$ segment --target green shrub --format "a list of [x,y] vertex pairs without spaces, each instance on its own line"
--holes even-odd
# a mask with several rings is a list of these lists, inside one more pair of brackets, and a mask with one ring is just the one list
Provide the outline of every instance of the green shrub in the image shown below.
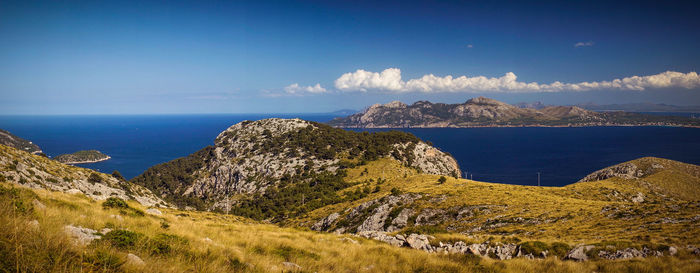
[[100,183],[104,180],[103,179],[99,174],[92,172],[88,178],[88,182],[92,183],[90,184]]
[[128,249],[134,247],[144,236],[143,234],[126,230],[113,230],[103,236],[101,240],[106,242],[115,247],[122,249]]
[[115,272],[126,262],[119,257],[119,256],[105,250],[98,249],[91,255],[86,256],[85,259],[86,263],[90,264],[95,267],[100,269],[102,269],[98,271],[105,272]]
[[542,252],[548,250],[549,246],[545,243],[540,241],[530,241],[520,244],[520,250],[525,254],[531,254],[535,256],[540,256]]
[[127,202],[122,199],[115,197],[108,197],[105,202],[102,204],[103,208],[114,208],[125,209],[130,208]]
[[171,252],[174,246],[179,246],[186,245],[187,241],[185,238],[173,235],[162,233],[157,235],[152,239],[148,240],[148,249],[152,254],[157,255],[167,254]]
[[445,176],[441,176],[438,180],[438,184],[444,184],[447,180]]
[[560,258],[564,258],[571,248],[568,244],[560,242],[555,242],[550,245],[550,251],[548,255],[551,256],[556,256]]
[[116,170],[115,169],[111,175],[115,178],[121,181],[126,181],[126,179],[121,175],[119,171]]

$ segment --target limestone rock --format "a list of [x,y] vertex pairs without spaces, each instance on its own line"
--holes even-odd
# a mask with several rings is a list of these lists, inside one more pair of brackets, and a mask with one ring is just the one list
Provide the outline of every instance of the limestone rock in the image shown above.
[[341,216],[337,213],[333,213],[324,218],[316,223],[311,227],[312,230],[321,231],[322,231],[326,230],[331,227],[334,222]]
[[145,264],[145,262],[139,257],[138,256],[131,253],[128,253],[126,259],[126,264],[133,266],[144,266]]
[[565,259],[568,259],[578,261],[584,261],[588,260],[588,256],[587,256],[586,252],[594,248],[594,246],[590,245],[582,245],[576,247],[567,253]]
[[68,225],[64,227],[64,231],[72,238],[73,238],[75,243],[81,245],[86,245],[94,240],[102,238],[95,233],[99,233],[95,230],[78,226]]
[[287,268],[294,270],[301,270],[302,268],[302,267],[294,263],[290,262],[282,262],[282,265]]
[[427,251],[429,251],[433,250],[432,246],[431,246],[427,236],[425,235],[414,234],[410,234],[406,239],[406,243],[407,243],[409,247],[416,249]]
[[162,215],[162,212],[159,210],[154,208],[150,208],[146,210],[146,213],[153,215]]

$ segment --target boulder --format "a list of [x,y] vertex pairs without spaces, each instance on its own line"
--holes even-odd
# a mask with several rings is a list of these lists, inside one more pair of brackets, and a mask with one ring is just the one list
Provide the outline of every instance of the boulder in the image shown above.
[[38,220],[31,220],[33,221],[29,221],[27,224],[31,230],[37,231],[41,228],[40,227]]
[[670,246],[668,252],[669,250],[669,254],[672,256],[676,255],[678,251],[676,247],[672,246]]
[[587,261],[588,259],[586,252],[594,248],[594,246],[590,245],[580,245],[569,251],[565,257],[565,259],[568,259],[578,261]]
[[415,234],[410,234],[406,239],[406,243],[407,243],[409,247],[416,249],[427,251],[432,251],[433,249],[431,245],[430,244],[428,237],[425,235],[420,235],[413,233]]
[[96,239],[100,239],[102,237],[99,235],[97,235],[97,231],[92,229],[80,227],[81,226],[66,225],[68,226],[64,226],[64,230],[70,237],[74,239],[74,243],[81,245],[86,245]]
[[153,215],[162,215],[162,212],[159,210],[154,208],[150,208],[146,210],[146,213]]
[[321,231],[326,230],[331,227],[334,222],[340,217],[340,214],[336,213],[332,213],[319,221],[312,226],[311,229],[317,231]]
[[141,266],[145,265],[145,262],[139,257],[131,253],[128,253],[126,259],[126,264],[133,266]]

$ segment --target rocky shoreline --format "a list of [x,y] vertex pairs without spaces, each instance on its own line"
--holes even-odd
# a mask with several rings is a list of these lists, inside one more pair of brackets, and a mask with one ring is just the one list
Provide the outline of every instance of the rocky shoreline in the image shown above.
[[78,161],[62,162],[62,163],[71,165],[76,164],[82,164],[95,163],[108,160],[112,158],[109,156],[106,157],[101,159],[94,160]]

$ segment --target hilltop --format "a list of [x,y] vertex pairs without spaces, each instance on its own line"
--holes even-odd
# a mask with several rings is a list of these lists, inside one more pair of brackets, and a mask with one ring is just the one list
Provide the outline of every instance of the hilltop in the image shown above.
[[387,157],[397,160],[400,164],[424,173],[458,177],[460,173],[458,165],[452,157],[427,144],[411,134],[396,131],[376,133],[362,133],[333,128],[323,124],[296,119],[265,119],[257,121],[244,121],[232,126],[218,135],[214,144],[186,157],[152,167],[130,181],[148,188],[179,206],[228,212],[259,219],[278,221],[327,205],[347,200],[352,200],[367,195],[363,192],[338,195],[339,191],[351,186],[344,179],[348,169]]
[[648,115],[636,113],[618,112],[594,112],[575,106],[539,106],[535,108],[523,108],[484,97],[477,97],[460,104],[433,103],[426,101],[419,101],[411,105],[396,101],[382,105],[376,104],[369,107],[365,111],[342,118],[333,119],[329,124],[336,127],[355,128],[394,128],[417,127],[491,127],[514,126],[647,126],[651,125],[676,126],[700,126],[700,120],[685,117]]
[[93,163],[102,161],[110,159],[111,157],[99,151],[95,150],[83,150],[85,151],[80,151],[70,154],[64,154],[54,157],[54,160],[58,161],[65,164],[74,164],[89,163]]
[[24,151],[35,154],[41,153],[42,151],[39,146],[28,140],[23,139],[5,130],[0,129],[0,144],[18,149]]

